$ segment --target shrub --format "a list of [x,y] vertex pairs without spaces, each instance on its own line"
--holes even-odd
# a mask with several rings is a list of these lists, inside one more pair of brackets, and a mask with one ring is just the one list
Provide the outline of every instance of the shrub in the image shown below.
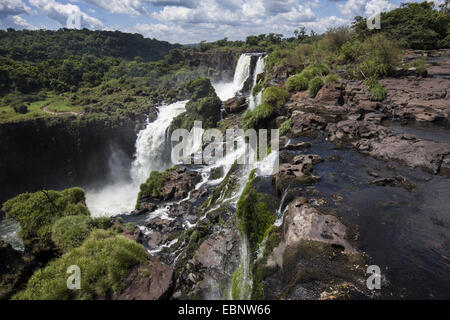
[[368,88],[369,89],[370,99],[373,101],[381,101],[385,99],[387,95],[387,92],[385,88],[374,78],[370,78],[366,80],[365,79],[365,84]]
[[[37,270],[29,280],[25,289],[13,296],[14,300],[32,300],[39,299],[46,300],[91,299],[106,297],[110,293],[119,294],[123,288],[123,279],[128,275],[130,268],[140,263],[148,262],[148,256],[144,248],[139,244],[120,235],[114,235],[110,232],[102,230],[94,230],[81,246],[71,250],[59,258],[50,262],[45,268]],[[77,265],[81,272],[81,285],[80,290],[71,290],[67,288],[67,270],[70,265]]]
[[168,171],[160,172],[156,171],[152,171],[150,174],[149,178],[147,179],[145,183],[141,184],[138,198],[150,196],[155,197],[159,197],[162,188],[164,183],[167,176]]
[[352,62],[356,61],[361,54],[363,49],[363,44],[358,40],[354,40],[356,41],[348,41],[342,45],[341,49],[341,53],[346,61],[351,62]]
[[33,254],[37,254],[41,251],[52,250],[56,247],[51,239],[52,226],[59,218],[72,215],[81,215],[90,216],[89,210],[84,204],[84,191],[79,188],[71,188],[59,192],[51,190],[45,191],[45,190],[32,193],[23,193],[9,200],[3,204],[2,210],[6,213],[6,217],[14,219],[20,223],[20,228],[19,235],[22,239],[26,248]]
[[262,89],[262,85],[263,84],[259,83],[255,85],[252,90],[252,94],[253,96],[257,96],[258,94]]
[[279,136],[281,136],[285,135],[289,132],[291,128],[292,120],[293,119],[289,118],[280,125],[279,132]]
[[265,89],[262,94],[262,103],[264,104],[268,104],[274,107],[280,107],[288,100],[290,95],[289,94],[284,88],[273,86],[272,86]]
[[325,85],[332,83],[340,82],[339,81],[339,77],[338,79],[337,75],[334,74],[330,74],[325,77],[325,82],[324,80]]
[[420,57],[422,58],[415,59],[415,60],[411,62],[410,66],[416,68],[417,71],[421,76],[425,75],[427,67],[427,61],[426,57]]
[[315,97],[317,93],[321,88],[324,84],[322,78],[317,76],[309,81],[308,88],[309,94],[311,97]]
[[307,89],[308,85],[308,79],[304,76],[300,74],[297,74],[287,79],[286,84],[287,88],[290,92],[295,91],[302,91]]
[[87,238],[93,227],[91,218],[87,216],[81,216],[69,216],[63,217],[59,219],[53,224],[51,236],[52,240],[61,251],[65,253],[72,249],[81,245],[83,241]]
[[382,34],[376,34],[365,41],[363,46],[365,54],[363,63],[359,66],[366,77],[379,77],[388,75],[398,64],[400,51],[396,43],[388,39]]
[[112,225],[112,219],[109,217],[96,217],[98,218],[94,218],[92,221],[93,226],[98,229],[105,229],[105,230],[111,227]]
[[273,114],[275,110],[273,106],[267,103],[263,103],[257,106],[252,110],[247,109],[244,113],[242,117],[242,125],[245,131],[246,130],[252,128],[258,128],[258,125],[263,121],[271,117]]

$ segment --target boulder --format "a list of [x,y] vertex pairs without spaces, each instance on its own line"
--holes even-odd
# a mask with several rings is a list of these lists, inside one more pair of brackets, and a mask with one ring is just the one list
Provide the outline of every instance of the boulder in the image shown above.
[[173,268],[163,263],[156,258],[152,257],[148,265],[139,265],[134,267],[124,281],[124,289],[120,295],[113,297],[114,300],[152,300],[167,299],[172,285]]
[[226,112],[229,113],[238,113],[243,111],[247,109],[248,105],[247,101],[246,101],[245,97],[233,97],[224,102],[224,107]]

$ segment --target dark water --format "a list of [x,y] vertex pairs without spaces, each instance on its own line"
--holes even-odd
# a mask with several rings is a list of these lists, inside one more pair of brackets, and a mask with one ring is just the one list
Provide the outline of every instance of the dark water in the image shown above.
[[[357,229],[359,235],[356,241],[358,247],[372,258],[371,263],[380,266],[390,284],[382,293],[389,298],[391,291],[394,298],[450,298],[450,178],[430,175],[419,169],[410,169],[394,162],[389,163],[395,166],[394,170],[386,168],[387,163],[360,154],[352,149],[335,149],[334,145],[322,139],[312,140],[312,147],[304,153],[317,153],[325,159],[331,156],[339,156],[340,160],[326,160],[314,167],[314,173],[322,179],[309,190],[308,198],[336,211],[343,222]],[[368,183],[376,178],[370,176],[367,171],[377,172],[379,178],[392,177],[398,174],[417,185],[411,193],[402,187],[380,186],[372,185]]]
[[386,120],[381,124],[387,127],[396,132],[400,133],[404,133],[411,134],[423,139],[432,141],[450,143],[450,125],[446,124],[437,124],[426,122],[409,121],[406,125],[402,125],[399,121],[391,120]]

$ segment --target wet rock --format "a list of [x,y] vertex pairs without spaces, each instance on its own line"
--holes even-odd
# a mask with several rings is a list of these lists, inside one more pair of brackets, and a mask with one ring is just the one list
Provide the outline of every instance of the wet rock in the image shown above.
[[148,265],[139,265],[134,267],[124,281],[124,289],[120,295],[114,297],[115,300],[150,300],[167,299],[172,286],[173,268],[163,263],[156,258],[152,257]]
[[14,249],[10,244],[0,240],[0,262],[1,260],[0,269],[0,300],[7,299],[12,295],[18,290],[20,285],[25,282],[28,276],[31,276],[30,271],[30,267],[23,258],[22,253]]
[[396,187],[401,186],[405,188],[407,190],[411,192],[416,186],[416,185],[405,178],[399,175],[393,176],[395,177],[382,178],[371,181],[370,184],[380,186],[387,186]]
[[219,166],[221,167],[212,168],[210,171],[210,179],[214,180],[217,179],[222,178],[224,175],[224,170],[223,166]]
[[295,70],[296,68],[287,64],[283,64],[273,67],[272,72],[272,78],[277,79],[284,80],[288,78],[290,76],[295,73]]
[[362,139],[354,143],[354,146],[361,152],[383,160],[394,160],[402,162],[411,167],[421,167],[433,173],[438,173],[441,165],[445,156],[450,155],[450,144],[424,140],[408,137],[410,136],[389,136],[381,139]]
[[245,110],[248,106],[248,104],[245,97],[233,97],[224,102],[224,107],[227,113],[237,113]]
[[147,223],[146,227],[152,231],[151,233],[145,236],[148,245],[151,249],[155,249],[166,242],[172,236],[182,231],[183,227],[182,222],[178,219],[173,219],[173,220],[156,217],[152,219]]
[[313,166],[314,165],[324,160],[318,155],[307,154],[309,155],[300,155],[293,157],[290,163],[282,163],[279,168],[279,172],[273,177],[273,181],[275,186],[275,189],[278,194],[282,194],[289,186],[293,186],[296,184],[309,185],[314,183],[321,178],[312,174]]
[[376,178],[379,177],[379,174],[376,172],[368,170],[367,173],[368,175]]
[[[155,187],[147,192],[143,192],[141,187],[141,192],[139,196],[137,210],[141,210],[141,208],[147,208],[149,212],[155,209],[155,205],[165,201],[178,200],[186,198],[191,190],[193,190],[195,186],[201,179],[200,174],[196,171],[189,171],[184,167],[175,167],[163,173],[163,181],[159,187]],[[153,179],[152,173],[149,180]],[[147,180],[146,184],[150,182]]]
[[[279,242],[271,251],[262,270],[263,276],[262,282],[264,299],[318,299],[329,295],[322,294],[331,288],[334,293],[339,286],[350,285],[355,288],[354,293],[354,298],[366,298],[368,294],[364,279],[366,257],[355,249],[346,238],[347,229],[335,216],[320,212],[312,206],[297,198],[289,206],[277,235]],[[338,294],[335,298],[342,298]]]
[[287,145],[281,147],[280,149],[283,150],[283,149],[288,150],[304,150],[311,147],[311,144],[307,142],[298,141],[300,142],[295,142],[291,143],[290,141]]
[[446,176],[450,176],[450,155],[445,155],[443,159],[441,164],[440,171],[441,174]]

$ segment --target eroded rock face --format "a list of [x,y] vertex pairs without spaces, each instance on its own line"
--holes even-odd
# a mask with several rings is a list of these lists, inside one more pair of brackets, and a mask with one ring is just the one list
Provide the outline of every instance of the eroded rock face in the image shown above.
[[163,263],[156,258],[152,257],[148,265],[139,265],[134,267],[130,272],[124,282],[125,288],[120,295],[113,298],[117,300],[155,300],[168,298],[172,284],[173,268]]
[[10,244],[0,240],[0,262],[1,260],[0,269],[0,300],[7,299],[17,291],[21,283],[26,282],[27,274],[27,269],[30,269],[23,259],[22,253],[12,248]]

